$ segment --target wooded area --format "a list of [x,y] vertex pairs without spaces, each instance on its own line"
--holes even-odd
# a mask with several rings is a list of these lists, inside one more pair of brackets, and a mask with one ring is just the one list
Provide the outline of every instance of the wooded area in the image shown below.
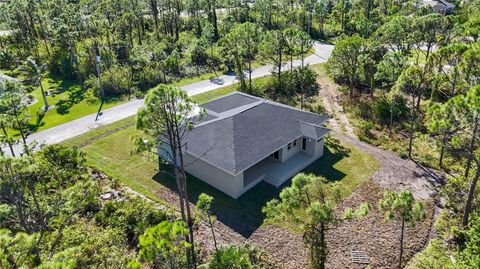
[[[340,103],[360,139],[447,175],[439,193],[434,199],[440,211],[434,226],[438,236],[409,262],[409,268],[480,268],[480,200],[477,184],[480,177],[480,1],[455,1],[455,14],[445,16],[434,12],[418,0],[255,0],[10,0],[0,2],[0,72],[14,79],[0,82],[0,268],[202,268],[276,268],[263,251],[250,245],[218,245],[215,233],[214,198],[205,194],[191,198],[181,153],[182,137],[193,126],[189,119],[197,102],[176,86],[185,83],[217,78],[222,74],[236,74],[238,90],[316,112],[324,112],[325,108],[314,102],[324,87],[317,83],[317,72],[304,62],[316,41],[335,45],[326,67],[329,76],[343,93]],[[144,96],[147,102],[136,118],[137,135],[132,140],[132,154],[141,154],[148,158],[156,155],[160,140],[169,142],[172,158],[169,162],[180,202],[179,212],[124,189],[119,183],[88,165],[85,154],[77,148],[49,146],[37,152],[38,145],[26,141],[53,112],[65,123],[72,107],[90,104],[95,112],[98,106]],[[263,210],[266,220],[296,228],[309,252],[309,263],[312,268],[325,268],[329,253],[326,235],[341,223],[367,216],[371,207],[379,208],[388,219],[401,225],[398,261],[393,267],[404,268],[404,227],[425,219],[424,204],[407,191],[387,191],[378,205],[365,204],[339,212],[335,207],[342,199],[338,186],[321,177],[299,173]],[[215,249],[210,254],[198,244],[194,234],[200,222],[206,223],[212,233]],[[274,64],[270,76],[260,80],[252,79],[252,70],[265,64]],[[64,93],[68,96],[68,102],[52,104],[53,97]],[[18,143],[23,148],[21,155],[13,149]],[[292,68],[295,60],[302,62],[299,68]],[[36,102],[42,103],[34,110],[31,105]]]

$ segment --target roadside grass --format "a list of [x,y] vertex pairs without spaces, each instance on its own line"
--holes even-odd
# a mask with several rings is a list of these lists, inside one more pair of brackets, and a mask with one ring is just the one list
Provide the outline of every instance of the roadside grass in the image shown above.
[[310,68],[317,74],[319,78],[328,78],[329,80],[329,76],[327,70],[327,64],[325,61],[324,63],[320,63],[312,65],[310,65]]
[[216,77],[217,75],[220,76],[225,74],[225,72],[220,70],[216,74],[213,72],[204,73],[199,75],[200,76],[188,77],[182,78],[175,82],[173,82],[174,85],[179,86],[183,86],[198,82],[212,78]]
[[[51,94],[46,95],[48,104],[53,107],[42,116],[42,109],[44,106],[43,98],[41,92],[40,87],[36,87],[30,94],[38,101],[27,108],[30,115],[29,127],[32,132],[36,132],[50,128],[79,118],[97,112],[100,107],[101,102],[92,102],[88,100],[86,93],[76,81],[64,79],[57,79],[51,76],[47,76],[42,79],[42,84],[45,90]],[[119,97],[121,98],[107,99],[103,104],[102,109],[106,109],[127,101],[127,97]],[[10,135],[18,136],[19,132],[16,130],[10,130]]]

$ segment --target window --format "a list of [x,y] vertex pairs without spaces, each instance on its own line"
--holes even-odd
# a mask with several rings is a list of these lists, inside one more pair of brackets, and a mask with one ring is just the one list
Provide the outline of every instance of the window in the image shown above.
[[302,150],[304,150],[305,152],[306,148],[306,141],[307,143],[306,138],[302,138]]
[[293,147],[296,147],[297,145],[297,139],[296,139],[291,143],[293,143]]
[[287,150],[291,150],[292,144],[293,143],[289,143],[287,147]]
[[270,157],[272,157],[274,159],[278,160],[279,158],[279,151],[277,151],[270,155]]

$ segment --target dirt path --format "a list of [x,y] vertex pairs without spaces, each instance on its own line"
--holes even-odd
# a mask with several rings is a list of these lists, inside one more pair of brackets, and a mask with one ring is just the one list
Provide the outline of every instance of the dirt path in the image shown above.
[[381,165],[379,170],[373,175],[372,179],[377,183],[384,188],[402,190],[407,189],[411,191],[417,199],[430,199],[434,198],[439,188],[444,181],[444,174],[438,171],[426,167],[412,160],[401,158],[391,151],[381,149],[343,134],[335,133],[334,135],[339,138],[366,152],[373,154],[377,158]]
[[331,119],[329,121],[330,127],[334,130],[345,134],[354,138],[357,138],[353,128],[344,112],[343,107],[339,103],[341,96],[338,85],[331,81],[331,80],[328,76],[320,75],[317,80],[321,88],[319,95],[322,99],[323,106],[326,112],[330,115]]

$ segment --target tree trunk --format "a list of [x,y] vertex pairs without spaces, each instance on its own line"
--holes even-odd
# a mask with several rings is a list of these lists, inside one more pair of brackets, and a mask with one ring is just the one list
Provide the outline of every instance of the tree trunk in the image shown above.
[[393,113],[395,97],[393,95],[392,97],[390,109],[390,117],[389,132],[389,136],[392,137],[393,131]]
[[[189,201],[188,196],[187,186],[186,175],[183,166],[183,157],[180,157],[181,163],[182,174],[183,182],[183,190],[185,205],[186,205],[187,223],[189,231],[190,237],[190,253],[192,260],[191,259],[192,264],[192,268],[196,269],[196,259],[194,239],[194,234],[193,223],[194,225],[193,215],[192,215]],[[182,156],[181,152],[179,156]]]
[[373,75],[372,78],[370,82],[370,96],[372,100],[374,97],[374,84]]
[[[15,157],[15,153],[13,147],[13,146],[10,140],[8,140],[7,143],[10,149],[12,156],[13,157]],[[5,126],[4,123],[1,123],[0,125],[3,132],[6,138],[8,139],[8,134]]]
[[190,254],[191,261],[191,268],[195,269],[197,264],[196,265],[196,260],[194,235],[193,224],[194,224],[193,217],[190,206],[187,185],[187,180],[185,171],[184,167],[184,163],[182,151],[182,141],[180,135],[178,124],[179,123],[175,122],[175,128],[174,135],[175,143],[178,148],[178,152],[175,153],[178,155],[180,174],[179,173],[182,188],[183,200],[185,204],[186,212],[186,221],[189,231]]
[[400,243],[400,248],[399,259],[399,263],[398,268],[400,269],[402,268],[403,250],[404,231],[404,229],[405,221],[403,220],[402,219],[401,226]]
[[211,214],[209,213],[207,213],[208,217],[208,219],[211,230],[214,243],[214,246],[217,253],[218,251],[218,249],[217,242],[214,230],[213,224],[211,218]]
[[480,176],[480,165],[478,165],[476,174],[474,178],[470,184],[470,186],[467,199],[465,206],[463,215],[462,220],[462,227],[465,228],[468,226],[469,216],[472,210],[472,205],[474,198],[476,187],[477,184]]
[[414,134],[415,116],[416,118],[415,109],[415,91],[413,91],[412,94],[412,99],[411,118],[411,122],[409,138],[409,144],[408,155],[410,159],[412,156],[413,138]]
[[443,164],[443,162],[445,150],[447,134],[447,131],[445,131],[442,138],[441,152],[440,153],[439,162],[438,164],[439,168],[442,168]]
[[159,14],[157,5],[157,1],[155,0],[150,0],[150,5],[152,12],[152,14],[154,18],[155,29],[155,33],[157,40],[160,40],[159,29],[159,25],[158,16]]
[[[214,30],[214,39],[216,42],[219,38],[218,24],[217,19],[216,8],[214,7],[209,7],[211,8],[212,16],[212,22]],[[209,1],[208,1],[209,3],[211,2]]]
[[44,104],[44,110],[47,111],[48,111],[49,107],[45,91],[44,90],[42,83],[42,79],[40,77],[39,81],[41,92],[43,98]]
[[137,32],[137,36],[138,44],[141,45],[142,45],[142,36],[141,27],[141,23],[138,19],[136,23]]
[[253,93],[252,78],[252,73],[251,60],[249,56],[248,61],[248,66],[249,72],[248,70],[249,76],[249,94],[252,94]]
[[349,82],[349,98],[352,99],[353,99],[354,96],[353,92],[354,94],[354,84],[353,79],[350,79]]
[[18,110],[14,109],[14,116],[19,129],[21,135],[25,153],[28,155],[31,153],[29,152],[26,140],[26,136],[23,129],[23,125],[20,121],[18,117],[17,111]]
[[479,122],[480,119],[479,118],[475,118],[475,123],[474,128],[471,139],[469,147],[469,156],[467,162],[466,168],[464,176],[466,178],[468,178],[470,172],[471,164],[473,160],[473,153],[476,141],[476,138],[478,131],[480,123]]

